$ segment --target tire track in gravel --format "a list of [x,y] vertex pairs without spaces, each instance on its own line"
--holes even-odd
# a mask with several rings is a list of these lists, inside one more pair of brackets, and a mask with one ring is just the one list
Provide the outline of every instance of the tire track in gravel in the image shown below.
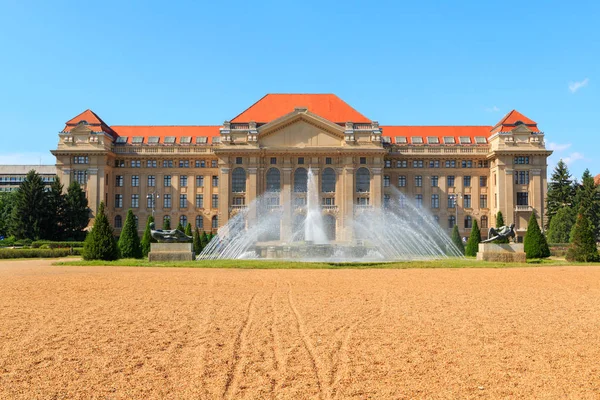
[[328,389],[326,380],[322,378],[322,374],[318,365],[316,353],[314,348],[307,333],[305,324],[301,316],[296,307],[294,300],[293,300],[291,283],[287,281],[288,289],[288,302],[296,321],[297,328],[305,348],[310,356],[313,371],[315,374],[317,381],[317,386],[319,390],[319,398],[328,397],[329,390]]
[[330,381],[331,397],[337,398],[339,394],[339,386],[342,378],[348,371],[349,356],[348,355],[348,346],[354,329],[360,324],[365,324],[371,321],[382,317],[387,308],[387,301],[388,291],[385,291],[382,296],[381,303],[377,312],[368,314],[363,318],[356,321],[348,327],[338,351],[338,356],[336,362],[332,362],[332,367],[330,375]]
[[193,382],[198,382],[201,389],[203,389],[205,396],[209,396],[208,387],[205,377],[207,373],[206,368],[208,360],[207,344],[210,337],[210,330],[212,327],[213,323],[212,319],[215,301],[214,296],[215,278],[213,277],[209,282],[207,290],[209,294],[209,296],[205,313],[200,323],[202,330],[202,336],[199,338],[200,342],[196,357],[194,357],[196,366],[193,370],[198,372],[198,379],[193,379]]
[[273,292],[271,296],[271,306],[272,318],[270,332],[272,344],[273,358],[273,365],[275,373],[272,384],[271,391],[274,395],[278,392],[282,385],[285,378],[286,370],[287,355],[282,354],[281,349],[281,339],[276,329],[277,323],[277,312],[275,308],[275,298],[276,292]]
[[247,339],[247,334],[253,318],[254,312],[253,306],[256,295],[256,293],[252,295],[245,312],[245,319],[236,337],[234,345],[232,357],[233,361],[232,365],[228,373],[224,391],[223,394],[223,398],[228,399],[232,399],[234,396],[240,379],[240,375],[245,366],[245,357],[240,354]]

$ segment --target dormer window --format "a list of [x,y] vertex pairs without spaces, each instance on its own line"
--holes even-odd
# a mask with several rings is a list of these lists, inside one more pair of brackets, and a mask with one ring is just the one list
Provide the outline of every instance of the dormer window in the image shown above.
[[407,142],[407,138],[403,136],[399,136],[401,137],[395,137],[395,143],[398,144],[406,144]]
[[128,137],[124,136],[119,136],[118,138],[117,136],[115,143],[118,144],[126,144],[128,139]]
[[414,136],[412,137],[411,138],[411,143],[414,144],[423,144],[423,137],[419,136]]
[[175,137],[171,136],[167,136],[167,138],[166,136],[163,143],[166,144],[174,144],[175,142]]
[[80,120],[78,123],[78,125],[88,125],[88,122],[85,120]]
[[444,144],[455,144],[455,138],[453,137],[446,136],[442,139],[444,140]]
[[439,144],[439,138],[437,137],[433,137],[429,136],[431,137],[427,137],[427,140],[428,144]]
[[196,144],[207,144],[208,142],[208,137],[204,136],[198,136],[200,137],[196,137]]
[[147,143],[150,144],[154,145],[159,143],[159,137],[153,136],[155,137],[149,137]]
[[391,138],[386,136],[382,136],[381,139],[383,143],[390,144],[391,142]]
[[181,143],[179,144],[190,144],[191,142],[191,137],[181,137],[179,142]]
[[461,144],[471,144],[471,140],[470,137],[459,137],[460,143]]
[[212,139],[212,143],[215,144],[220,144],[221,142],[221,138],[219,137],[213,137]]
[[524,122],[523,122],[519,120],[520,121],[515,122],[514,126],[515,124],[515,126],[524,125]]
[[132,137],[132,144],[142,144],[144,139],[142,136],[136,136]]
[[486,144],[487,142],[485,137],[475,137],[475,140],[476,144]]

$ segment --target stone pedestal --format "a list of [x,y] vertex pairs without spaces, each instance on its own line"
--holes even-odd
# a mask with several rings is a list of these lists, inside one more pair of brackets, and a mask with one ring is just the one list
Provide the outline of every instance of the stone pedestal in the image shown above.
[[151,243],[151,249],[148,256],[150,261],[194,261],[194,255],[192,243]]
[[495,243],[480,243],[478,249],[477,260],[486,261],[506,262],[525,263],[526,261],[526,255],[524,251],[524,245],[520,243],[499,244]]

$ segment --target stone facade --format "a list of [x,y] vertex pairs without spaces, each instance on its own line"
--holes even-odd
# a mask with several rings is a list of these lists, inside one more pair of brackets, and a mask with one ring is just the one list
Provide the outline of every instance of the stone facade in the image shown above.
[[[477,219],[483,231],[494,225],[497,211],[502,210],[506,224],[515,222],[518,235],[525,231],[530,213],[535,212],[543,218],[546,189],[546,161],[551,152],[545,149],[544,136],[535,123],[514,110],[495,126],[431,127],[382,126],[360,114],[334,95],[267,95],[241,114],[220,126],[177,127],[110,126],[89,110],[70,120],[60,133],[58,147],[53,152],[57,159],[58,175],[66,186],[74,178],[84,185],[93,213],[102,200],[106,203],[109,217],[118,231],[129,208],[133,209],[142,232],[149,215],[154,214],[159,228],[168,217],[173,228],[181,221],[206,231],[214,231],[259,196],[267,193],[270,208],[282,213],[280,240],[289,240],[292,226],[303,213],[306,196],[302,183],[309,166],[318,175],[323,211],[332,225],[335,238],[339,241],[353,240],[347,221],[362,210],[381,207],[401,195],[429,210],[442,226],[449,230],[457,222],[462,236],[468,236],[473,219]],[[258,216],[248,215],[249,223]]]

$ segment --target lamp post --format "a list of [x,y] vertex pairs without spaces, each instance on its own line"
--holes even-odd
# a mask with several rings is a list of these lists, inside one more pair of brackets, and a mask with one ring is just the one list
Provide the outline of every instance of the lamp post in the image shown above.
[[147,195],[147,199],[150,199],[151,201],[152,217],[154,217],[156,199],[160,197],[159,193],[155,191],[153,191]]
[[450,196],[452,197],[455,210],[455,224],[458,225],[458,198],[461,197],[462,199],[462,195],[460,192],[452,195]]

